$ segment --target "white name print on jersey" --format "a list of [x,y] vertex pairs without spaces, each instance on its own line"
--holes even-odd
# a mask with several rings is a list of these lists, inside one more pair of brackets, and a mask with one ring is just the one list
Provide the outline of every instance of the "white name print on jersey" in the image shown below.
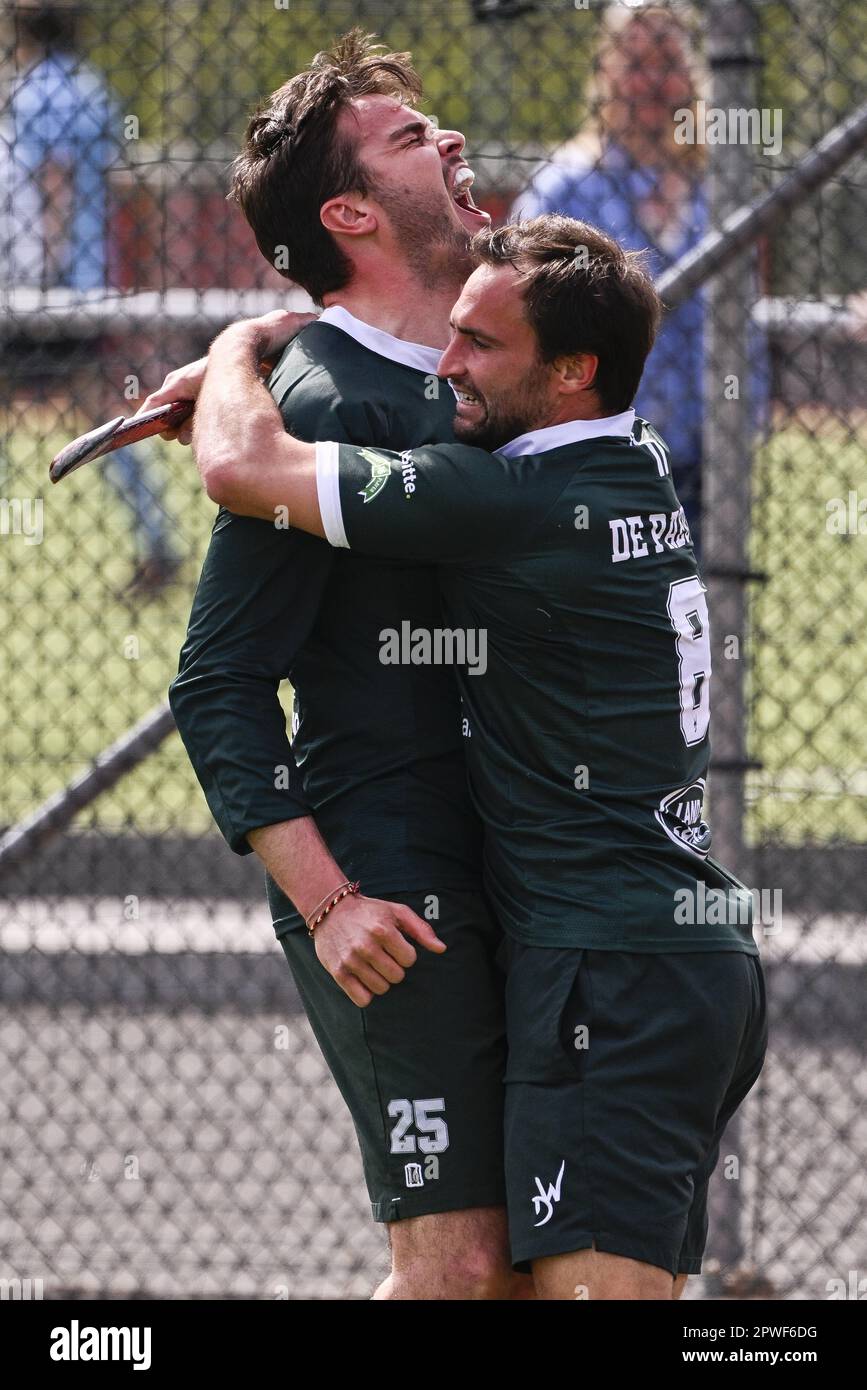
[[609,520],[612,549],[611,559],[613,563],[678,549],[693,544],[683,507],[670,512],[633,515]]

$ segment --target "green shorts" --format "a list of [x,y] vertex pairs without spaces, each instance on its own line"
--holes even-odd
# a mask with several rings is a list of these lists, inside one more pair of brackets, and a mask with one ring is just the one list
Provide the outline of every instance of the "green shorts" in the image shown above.
[[510,942],[506,1001],[509,1043],[505,1112],[505,1145],[511,1249],[516,1268],[527,1268],[532,1259],[594,1248],[679,1273],[699,1273],[707,1234],[707,1192],[725,1126],[760,1074],[767,1043],[764,983],[759,958],[743,952],[648,954],[536,947]]
[[[362,1009],[353,1004],[319,962],[311,939],[304,928],[287,931],[280,939],[313,1032],[350,1111],[357,1132],[374,1220],[387,1222],[450,1210],[506,1205],[503,1160],[503,1084],[505,1068],[504,971],[496,956],[503,939],[481,895],[470,891],[442,891],[436,895],[439,915],[430,922],[449,950],[437,956],[416,945],[417,959],[403,981]],[[390,894],[424,918],[430,894]]]

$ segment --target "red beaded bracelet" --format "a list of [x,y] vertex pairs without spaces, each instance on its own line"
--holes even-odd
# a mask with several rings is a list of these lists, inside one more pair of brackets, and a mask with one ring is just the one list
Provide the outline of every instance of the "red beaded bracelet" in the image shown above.
[[335,906],[347,896],[358,894],[360,890],[360,882],[351,883],[346,881],[335,890],[333,896],[324,900],[305,921],[309,936],[313,936],[315,929]]

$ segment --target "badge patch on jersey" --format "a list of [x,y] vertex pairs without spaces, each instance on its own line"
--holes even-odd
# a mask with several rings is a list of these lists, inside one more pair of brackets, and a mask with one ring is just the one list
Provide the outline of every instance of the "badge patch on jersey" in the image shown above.
[[358,452],[371,464],[371,479],[359,493],[365,504],[371,502],[382,490],[388,481],[391,474],[390,462],[382,456],[367,448],[360,448]]
[[671,793],[663,799],[658,810],[653,814],[667,835],[676,843],[704,858],[709,852],[711,841],[710,827],[702,818],[705,779],[699,778],[692,783]]

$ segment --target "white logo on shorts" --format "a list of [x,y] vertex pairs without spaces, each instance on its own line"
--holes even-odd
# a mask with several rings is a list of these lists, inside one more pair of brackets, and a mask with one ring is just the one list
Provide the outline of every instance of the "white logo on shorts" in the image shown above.
[[419,1187],[423,1186],[424,1181],[420,1164],[416,1162],[405,1164],[405,1174],[406,1186],[409,1188]]
[[547,1208],[547,1213],[542,1220],[535,1222],[534,1226],[538,1227],[547,1223],[553,1215],[553,1204],[561,1199],[561,1184],[565,1168],[565,1161],[563,1159],[555,1184],[549,1184],[546,1192],[538,1175],[535,1179],[539,1193],[530,1198],[534,1208],[534,1212],[538,1217],[543,1205]]

